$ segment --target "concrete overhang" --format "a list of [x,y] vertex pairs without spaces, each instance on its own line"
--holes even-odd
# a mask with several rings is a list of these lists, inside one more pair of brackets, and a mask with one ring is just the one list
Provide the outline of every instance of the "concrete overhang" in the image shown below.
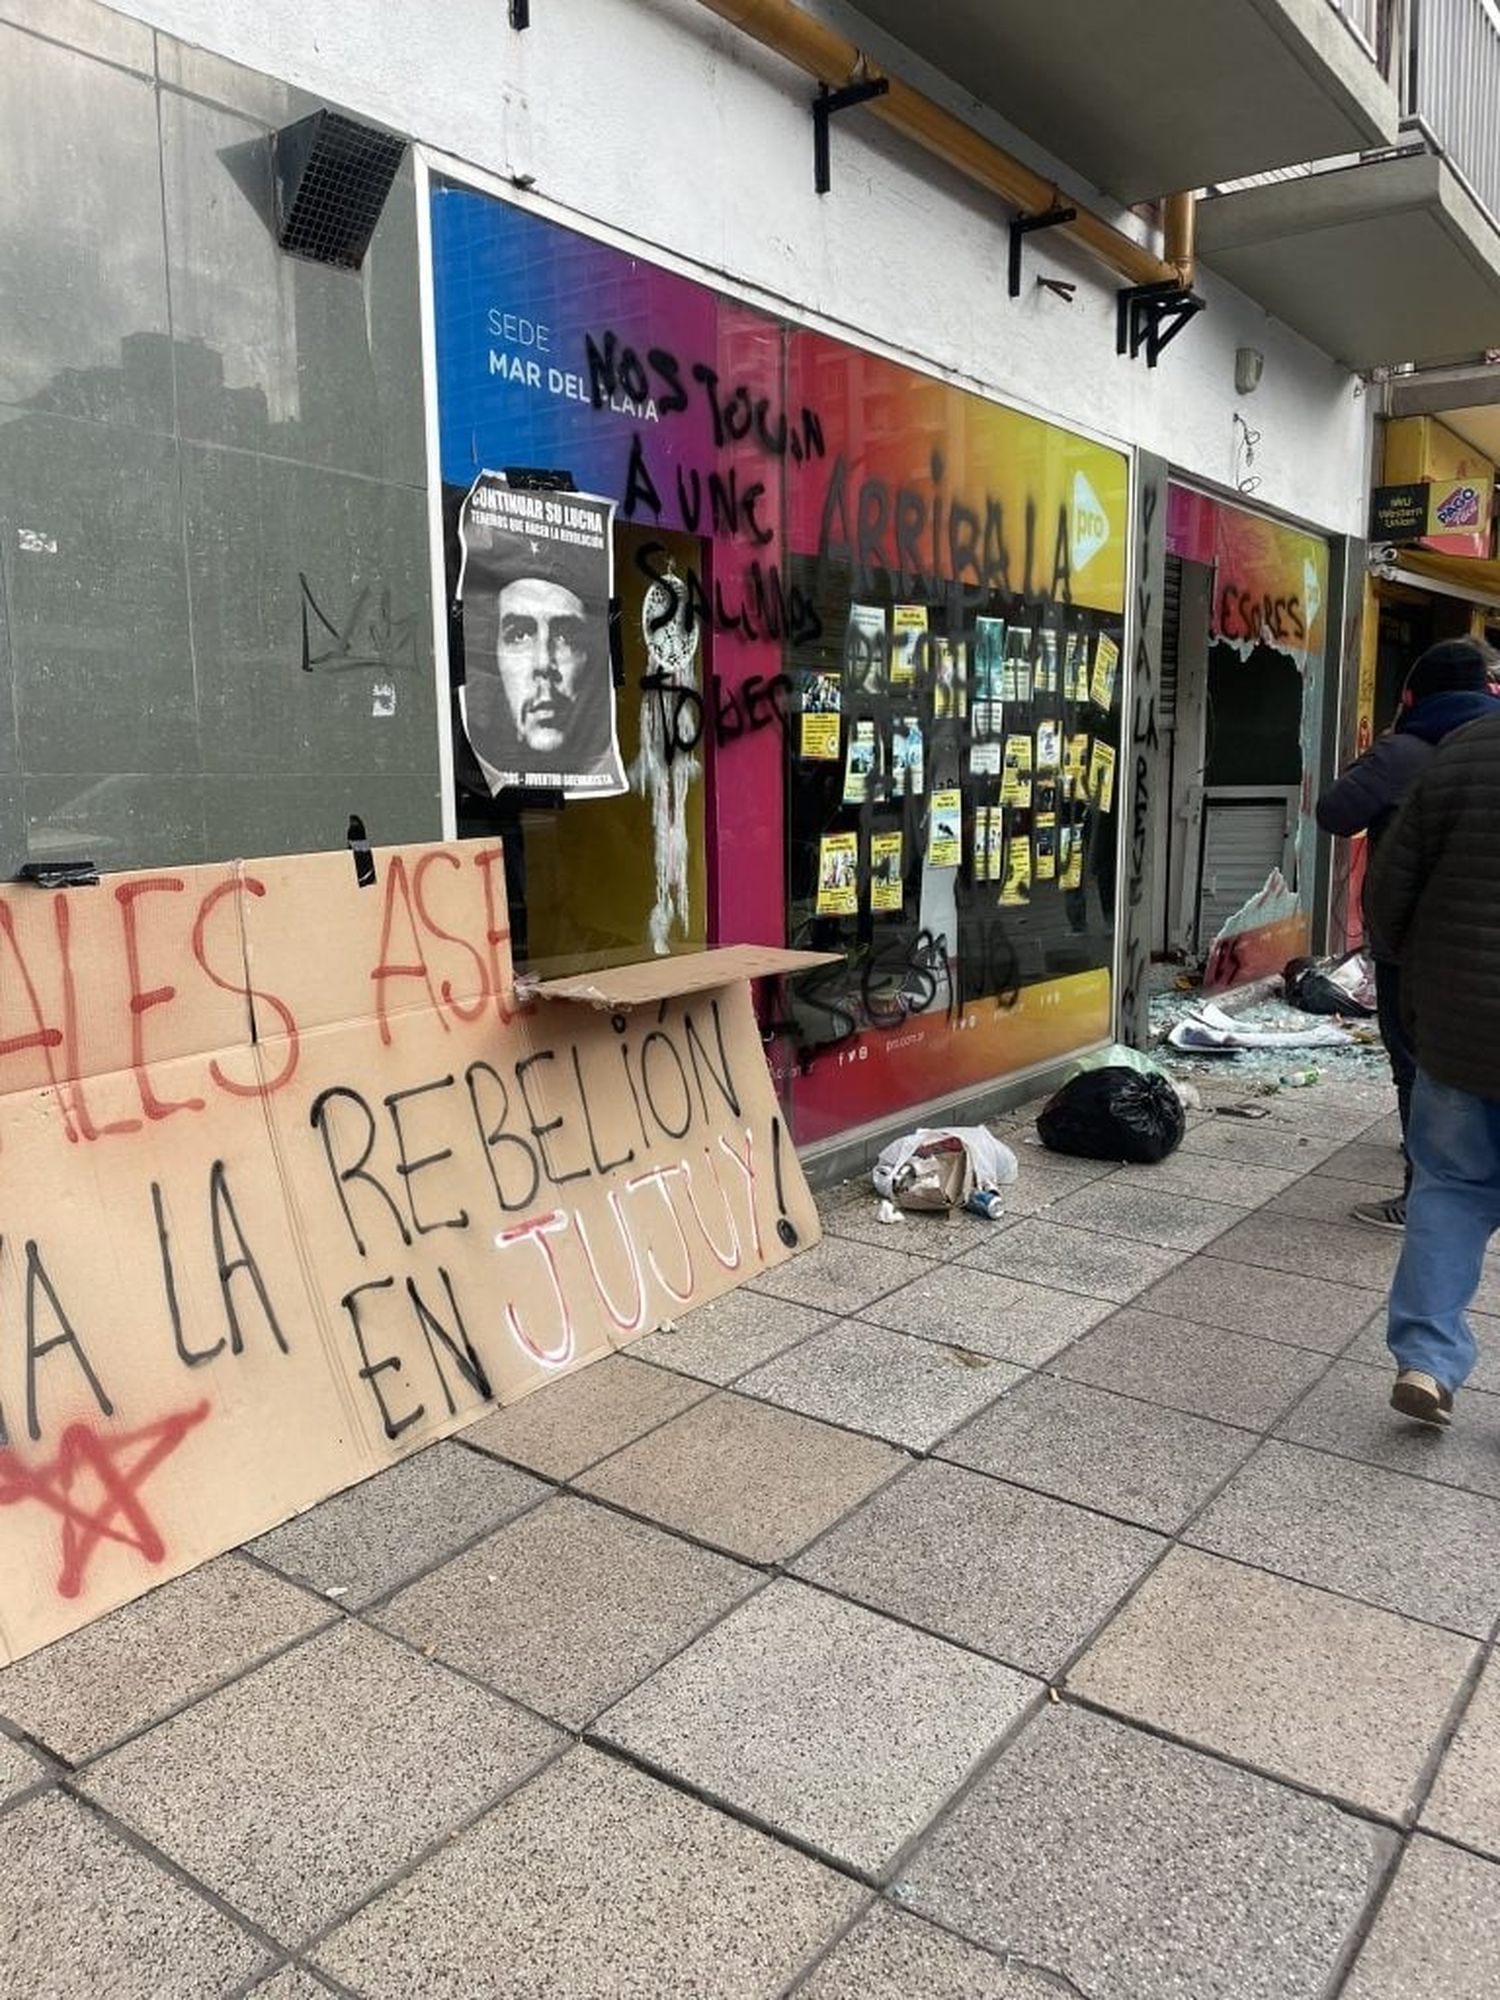
[[1197,236],[1201,259],[1274,314],[1351,369],[1363,371],[1406,362],[1429,365],[1468,358],[1500,344],[1500,233],[1441,159],[1429,153],[1410,153],[1213,197],[1199,204]]
[[1386,384],[1386,414],[1392,417],[1435,416],[1484,457],[1500,464],[1500,364],[1478,363],[1466,366],[1431,370],[1394,378]]
[[950,0],[919,7],[910,0],[858,0],[859,12],[1103,190],[1127,204],[1292,165],[1392,145],[1399,129],[1399,103],[1373,61],[1326,0]]

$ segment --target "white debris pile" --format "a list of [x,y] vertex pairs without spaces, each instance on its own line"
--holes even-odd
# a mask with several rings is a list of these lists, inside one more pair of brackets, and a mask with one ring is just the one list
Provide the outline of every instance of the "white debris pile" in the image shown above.
[[1207,1001],[1199,992],[1172,990],[1155,994],[1151,1001],[1152,1047],[1171,1073],[1178,1076],[1234,1075],[1257,1088],[1270,1090],[1311,1084],[1323,1079],[1378,1080],[1387,1072],[1385,1055],[1375,1023],[1361,1017],[1318,1019],[1275,996],[1260,998],[1247,1005],[1237,1004],[1234,994]]

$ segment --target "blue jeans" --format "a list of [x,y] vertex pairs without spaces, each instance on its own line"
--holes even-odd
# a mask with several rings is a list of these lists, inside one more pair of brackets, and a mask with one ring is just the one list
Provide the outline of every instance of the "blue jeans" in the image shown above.
[[1413,1092],[1407,1144],[1413,1169],[1403,1248],[1391,1290],[1387,1340],[1400,1368],[1420,1369],[1454,1391],[1473,1369],[1477,1348],[1465,1316],[1479,1283],[1489,1239],[1500,1224],[1500,1104],[1439,1083],[1419,1068]]

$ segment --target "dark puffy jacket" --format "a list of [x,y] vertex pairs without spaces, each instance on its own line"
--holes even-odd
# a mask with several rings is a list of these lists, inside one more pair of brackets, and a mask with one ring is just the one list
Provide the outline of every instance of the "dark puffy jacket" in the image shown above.
[[[1498,710],[1494,699],[1485,693],[1451,691],[1427,697],[1402,714],[1393,732],[1383,736],[1318,797],[1315,809],[1316,822],[1325,832],[1343,838],[1367,834],[1371,862],[1402,801],[1424,771],[1436,745],[1454,730]],[[1367,893],[1363,909],[1366,935],[1373,957],[1393,963],[1397,953],[1386,945],[1373,921]]]
[[1436,751],[1374,859],[1366,897],[1380,936],[1400,954],[1403,1010],[1415,1043],[1419,1066],[1440,1083],[1500,1102],[1500,721],[1500,716],[1459,730]]

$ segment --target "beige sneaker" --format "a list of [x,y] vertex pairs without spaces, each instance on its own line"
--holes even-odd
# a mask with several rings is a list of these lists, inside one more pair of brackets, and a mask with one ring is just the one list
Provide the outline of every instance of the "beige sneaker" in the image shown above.
[[1391,1394],[1391,1407],[1407,1417],[1440,1428],[1450,1426],[1453,1403],[1452,1392],[1427,1373],[1409,1369],[1400,1370]]

